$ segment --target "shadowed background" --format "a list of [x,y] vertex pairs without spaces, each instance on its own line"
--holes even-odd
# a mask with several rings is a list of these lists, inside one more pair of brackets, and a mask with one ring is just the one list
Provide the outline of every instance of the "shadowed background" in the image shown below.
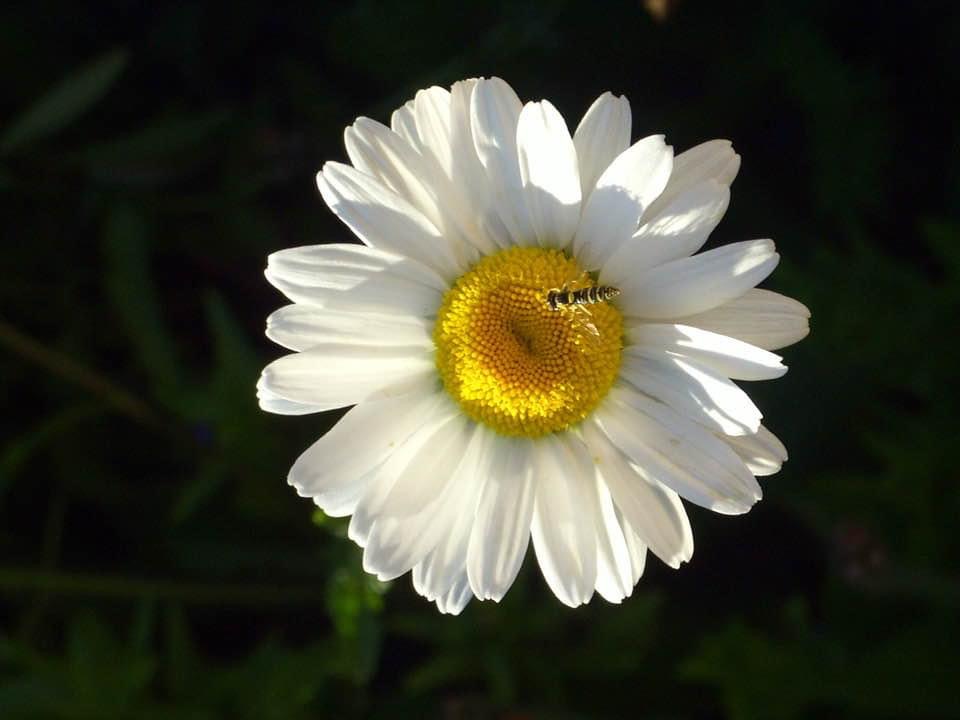
[[[946,108],[957,99],[960,14],[945,3],[723,3],[407,2],[166,4],[38,2],[0,9],[0,197],[3,207],[0,301],[0,718],[620,718],[958,718],[956,668],[960,658],[956,387],[960,306],[960,131]],[[365,576],[343,521],[325,518],[285,484],[293,459],[340,416],[278,417],[257,410],[253,387],[261,367],[284,351],[263,338],[265,315],[285,302],[262,278],[266,254],[285,247],[352,240],[316,193],[313,176],[325,159],[344,160],[342,129],[360,114],[382,121],[419,88],[476,75],[502,75],[524,100],[552,99],[573,128],[594,98],[607,89],[630,97],[635,138],[662,131],[678,151],[707,139],[729,137],[744,159],[728,212],[710,244],[773,236],[784,259],[765,287],[796,297],[812,308],[812,335],[783,353],[792,369],[784,379],[747,388],[792,454],[781,474],[763,480],[766,498],[744,517],[722,517],[688,505],[697,548],[691,563],[673,572],[652,557],[632,599],[568,610],[550,595],[529,553],[522,575],[501,604],[472,602],[459,618],[444,617],[412,591],[408,575],[386,586]]]

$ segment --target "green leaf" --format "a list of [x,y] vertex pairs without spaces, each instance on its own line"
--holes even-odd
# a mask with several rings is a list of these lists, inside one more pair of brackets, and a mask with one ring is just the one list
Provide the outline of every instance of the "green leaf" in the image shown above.
[[92,108],[109,90],[119,77],[127,62],[126,52],[116,50],[103,55],[74,73],[68,75],[13,121],[0,137],[0,154],[8,154],[40,139],[58,132]]
[[108,627],[93,614],[81,614],[70,626],[67,638],[67,663],[68,681],[72,692],[74,705],[91,711],[91,715],[111,715],[120,710],[132,707],[144,694],[155,672],[155,662],[152,657],[121,645]]
[[331,579],[327,591],[327,609],[343,649],[338,658],[341,662],[341,671],[359,685],[366,685],[374,674],[378,665],[383,637],[380,617],[384,584],[356,570],[340,569]]
[[933,218],[923,222],[921,228],[928,244],[936,254],[945,270],[953,277],[960,275],[960,227],[959,223],[945,219]]
[[224,483],[227,477],[227,467],[225,463],[218,461],[203,464],[194,480],[184,485],[173,504],[171,511],[171,521],[176,524],[185,522],[210,499],[214,496]]
[[210,140],[213,135],[221,130],[231,115],[226,111],[216,110],[196,114],[172,116],[140,130],[87,147],[77,152],[76,157],[91,167],[129,165],[147,161],[153,163],[167,158],[171,155],[194,150],[197,146]]
[[156,596],[148,595],[139,601],[134,619],[130,629],[129,646],[132,652],[138,654],[147,654],[151,646],[157,619],[157,605]]
[[184,698],[191,694],[204,671],[187,619],[181,606],[173,604],[164,612],[163,643],[165,658],[162,681],[166,691],[174,698]]
[[740,621],[729,622],[722,630],[705,637],[699,648],[680,666],[682,675],[718,689],[728,717],[733,719],[778,718],[785,720],[814,716],[839,716],[833,712],[810,713],[815,708],[843,708],[864,717],[949,717],[955,705],[955,671],[958,656],[954,645],[941,639],[955,635],[955,622],[935,618],[904,622],[900,627],[888,629],[862,648],[845,644],[836,628],[822,627],[812,628],[803,606],[794,601],[783,608],[783,631],[774,635]]
[[150,270],[147,242],[148,225],[139,211],[130,206],[118,205],[108,213],[103,231],[105,263],[105,284],[113,305],[134,346],[141,364],[153,383],[156,396],[170,406],[176,406],[181,390],[179,366],[173,341],[163,322],[160,301]]
[[217,705],[225,706],[222,717],[263,720],[294,720],[333,715],[321,714],[309,709],[321,695],[327,680],[323,669],[330,658],[330,648],[322,644],[311,645],[301,650],[289,650],[270,640],[260,646],[239,665],[221,674],[202,691],[211,695]]
[[216,368],[218,373],[227,378],[241,379],[245,382],[249,380],[249,368],[258,367],[258,359],[251,347],[247,337],[221,295],[215,292],[208,292],[205,297],[205,307],[208,324],[213,337]]
[[69,409],[53,414],[17,437],[13,438],[0,451],[0,502],[7,490],[12,484],[14,479],[30,458],[66,432],[73,429],[79,423],[87,421],[103,413],[101,408],[93,406],[84,406]]

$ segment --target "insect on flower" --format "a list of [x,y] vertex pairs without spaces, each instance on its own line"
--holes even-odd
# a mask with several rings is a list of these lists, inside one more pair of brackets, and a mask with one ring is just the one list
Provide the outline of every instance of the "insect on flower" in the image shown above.
[[[546,300],[548,306],[553,311],[580,313],[592,316],[587,306],[609,301],[620,294],[620,289],[611,286],[601,285],[591,285],[588,272],[584,272],[578,282],[579,287],[571,288],[572,283],[565,283],[559,288],[553,288],[547,291]],[[577,320],[592,336],[599,336],[599,331],[595,325],[580,314]]]

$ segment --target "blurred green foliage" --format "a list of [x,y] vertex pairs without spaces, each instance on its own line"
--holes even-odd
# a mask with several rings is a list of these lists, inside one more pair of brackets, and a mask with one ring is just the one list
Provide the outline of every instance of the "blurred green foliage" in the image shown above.
[[[0,718],[643,717],[657,718],[960,718],[956,689],[960,608],[955,371],[960,364],[960,132],[946,109],[957,99],[960,14],[947,3],[862,5],[825,2],[747,5],[668,1],[664,19],[641,4],[538,1],[531,3],[366,2],[291,6],[191,4],[112,5],[86,11],[58,2],[0,9],[0,51],[9,81],[0,100],[0,196],[4,206],[0,341],[4,427],[0,451]],[[294,457],[337,417],[271,417],[257,410],[252,388],[261,367],[280,352],[262,337],[262,319],[283,301],[261,279],[265,255],[278,248],[349,238],[316,197],[311,176],[326,158],[342,158],[341,129],[361,113],[382,120],[417,88],[481,74],[504,76],[528,99],[552,98],[571,123],[605,89],[626,93],[633,102],[635,136],[664,130],[679,149],[714,136],[732,137],[745,160],[718,242],[773,234],[785,259],[767,286],[802,299],[813,310],[812,337],[785,353],[793,371],[782,381],[750,388],[793,454],[781,474],[765,481],[766,499],[745,518],[725,518],[690,509],[698,548],[692,563],[673,573],[652,560],[632,600],[569,611],[551,598],[530,560],[503,604],[474,603],[458,618],[443,617],[414,594],[406,577],[386,586],[364,575],[342,520],[324,517],[282,480]]]

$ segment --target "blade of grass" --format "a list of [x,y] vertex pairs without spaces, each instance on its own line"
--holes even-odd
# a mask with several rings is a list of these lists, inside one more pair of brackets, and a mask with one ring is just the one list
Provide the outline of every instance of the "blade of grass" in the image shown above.
[[0,136],[0,155],[7,155],[40,139],[58,132],[89,110],[103,98],[119,77],[127,63],[126,52],[116,50],[105,54],[62,79],[59,83],[43,95],[14,120]]

